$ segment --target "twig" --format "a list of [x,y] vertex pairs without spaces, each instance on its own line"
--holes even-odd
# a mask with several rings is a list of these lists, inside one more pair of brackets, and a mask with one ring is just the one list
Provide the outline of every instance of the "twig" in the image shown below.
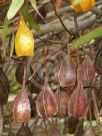
[[77,15],[75,13],[74,20],[75,26],[77,34],[78,34],[78,37],[80,37],[78,24],[77,19]]
[[40,68],[42,66],[43,62],[42,61],[38,67],[28,79],[30,81]]
[[[44,57],[35,71],[33,73],[28,79],[30,81],[38,71],[42,65],[43,64],[45,64],[47,62],[53,62],[53,58],[57,57],[59,54],[64,55],[66,54],[60,50],[63,48],[61,48],[56,52],[55,51],[54,56],[50,55],[48,55],[45,59]],[[64,49],[65,46],[63,46]]]
[[69,41],[69,36],[67,34],[67,47],[68,55],[70,58],[70,52]]
[[60,44],[65,45],[65,42],[63,41],[57,41],[49,39],[48,42],[56,44]]
[[98,15],[102,15],[102,11],[99,9],[95,7],[94,8],[93,10],[92,8],[92,12],[97,15],[100,16]]
[[51,0],[51,2],[55,12],[55,14],[58,18],[63,27],[69,35],[73,35],[73,33],[67,29],[67,28],[64,24],[61,18],[58,14],[55,6],[53,2],[53,0]]

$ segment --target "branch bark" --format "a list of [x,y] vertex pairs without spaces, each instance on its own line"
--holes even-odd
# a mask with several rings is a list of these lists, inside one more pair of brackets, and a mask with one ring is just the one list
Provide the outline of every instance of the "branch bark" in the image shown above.
[[[53,10],[52,12],[48,13],[46,19],[44,20],[48,23],[44,24],[41,24],[39,25],[42,32],[42,35],[45,34],[52,32],[56,32],[58,33],[64,30],[64,29],[58,18],[56,18],[55,17],[54,12]],[[75,12],[73,10],[71,6],[67,7],[64,7],[57,11],[59,16],[60,16],[63,21],[64,24],[68,30],[72,32],[76,32],[75,26],[74,17]],[[98,13],[102,13],[100,12],[101,10],[101,6],[99,6],[101,5],[97,6],[97,11],[95,7],[95,10],[87,12],[83,14],[78,14],[77,17],[78,15],[77,20],[78,28],[80,29],[84,29],[94,22],[96,20],[97,16]],[[32,30],[35,36],[39,36],[38,35],[35,31],[36,30]],[[55,18],[54,20],[52,19],[52,22],[51,19],[52,18]]]

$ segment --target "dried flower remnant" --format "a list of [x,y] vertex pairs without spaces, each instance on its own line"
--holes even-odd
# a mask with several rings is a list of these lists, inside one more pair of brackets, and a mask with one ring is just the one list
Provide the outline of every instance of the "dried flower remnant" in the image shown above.
[[37,99],[36,103],[36,107],[38,115],[42,117],[47,116],[53,116],[57,114],[58,110],[58,106],[56,98],[53,92],[48,83],[48,81],[45,77],[44,85]]
[[16,98],[15,99],[13,107],[13,117],[15,122],[22,123],[27,123],[30,119],[31,113],[31,109],[29,100],[27,95],[26,90],[20,90],[20,91]]
[[31,136],[32,134],[30,130],[27,126],[22,125],[20,129],[18,131],[16,135],[17,136]]

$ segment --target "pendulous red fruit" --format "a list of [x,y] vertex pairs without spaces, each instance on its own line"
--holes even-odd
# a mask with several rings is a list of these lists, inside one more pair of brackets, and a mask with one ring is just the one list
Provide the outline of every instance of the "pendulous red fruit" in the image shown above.
[[58,111],[57,115],[60,117],[66,117],[68,115],[67,111],[68,111],[67,107],[68,109],[68,104],[69,98],[68,94],[64,91],[62,89],[58,88],[55,93],[56,99],[57,99],[58,107]]
[[58,106],[56,98],[53,92],[48,83],[47,77],[46,79],[45,77],[44,85],[37,99],[36,103],[36,107],[38,115],[42,117],[47,116],[53,116],[57,114],[58,110]]
[[82,81],[84,87],[88,87],[92,86],[90,87],[94,86],[95,80],[95,70],[89,57],[90,56],[85,56],[85,57],[83,61],[80,65],[78,69],[79,71],[79,77]]
[[78,80],[77,87],[76,88],[73,92],[69,100],[68,105],[68,111],[69,115],[71,115],[76,118],[83,118],[87,115],[89,104],[87,95],[83,87],[82,82],[79,78]]
[[61,87],[65,87],[72,88],[75,86],[76,82],[76,70],[74,65],[71,60],[70,56],[66,56],[65,60],[63,62],[60,67],[59,74],[59,83]]
[[16,96],[13,107],[13,117],[15,122],[22,123],[27,123],[30,119],[31,113],[31,109],[29,100],[27,95],[26,90],[20,90],[19,94]]

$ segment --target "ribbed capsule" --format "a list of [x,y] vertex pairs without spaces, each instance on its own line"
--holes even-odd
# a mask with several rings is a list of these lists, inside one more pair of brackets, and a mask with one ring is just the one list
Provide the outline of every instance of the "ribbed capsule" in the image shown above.
[[16,96],[13,107],[13,117],[15,122],[22,123],[27,123],[30,119],[31,113],[31,109],[29,100],[27,95],[26,90],[20,90],[19,94]]
[[29,28],[28,27],[25,23],[23,19],[21,19],[20,22],[20,24],[16,34],[15,41],[15,47],[16,55],[19,56],[32,56],[34,51],[34,40],[33,35]]
[[52,116],[56,115],[56,114],[58,111],[58,107],[56,98],[53,92],[48,83],[48,81],[49,80],[45,79],[44,85],[37,99],[36,103],[36,107],[38,115],[42,117],[47,116]]
[[86,56],[83,61],[80,65],[78,70],[79,72],[79,77],[82,81],[84,87],[86,87],[93,86],[95,82],[95,70],[89,57],[90,56]]
[[68,111],[67,107],[68,109],[68,104],[69,98],[68,94],[64,91],[62,89],[58,88],[55,93],[55,94],[57,100],[58,106],[58,111],[57,115],[61,117],[66,117],[68,115],[67,111]]
[[58,77],[59,75],[59,82],[61,86],[61,87],[65,87],[72,88],[75,86],[76,80],[76,70],[74,65],[71,60],[69,56],[67,56],[62,63],[60,67],[59,73]]
[[87,95],[84,89],[81,81],[79,79],[77,85],[77,86],[75,90],[73,92],[69,100],[68,105],[68,111],[69,115],[71,115],[76,118],[82,118],[86,116],[88,111],[89,104]]

